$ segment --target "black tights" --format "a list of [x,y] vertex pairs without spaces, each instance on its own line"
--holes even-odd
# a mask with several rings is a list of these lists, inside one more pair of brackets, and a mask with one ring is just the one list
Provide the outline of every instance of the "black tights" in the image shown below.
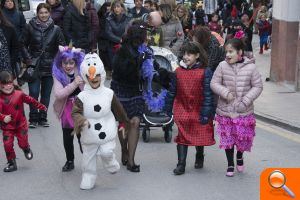
[[[231,166],[235,166],[234,163],[234,147],[230,149],[225,149],[225,151],[228,163],[228,167]],[[238,159],[242,159],[243,157],[243,152],[239,151],[237,151],[236,158]],[[238,165],[243,165],[239,163],[238,163]]]
[[[74,159],[74,148],[73,141],[74,135],[72,135],[73,129],[69,128],[65,128],[61,129],[63,130],[63,139],[64,147],[66,155],[67,161],[73,161]],[[80,139],[80,135],[77,135],[78,140],[80,147],[81,150]]]

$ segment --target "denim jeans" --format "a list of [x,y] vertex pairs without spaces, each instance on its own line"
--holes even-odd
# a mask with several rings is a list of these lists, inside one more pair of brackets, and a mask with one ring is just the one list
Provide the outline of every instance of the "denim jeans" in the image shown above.
[[[52,89],[53,84],[53,80],[52,76],[44,76],[46,77],[42,77],[31,83],[28,83],[29,89],[29,95],[37,100],[39,100],[39,96],[41,96],[40,99],[40,103],[44,104],[47,108],[48,108],[50,101],[50,97]],[[29,122],[34,122],[47,121],[47,111],[38,111],[37,109],[30,105]]]

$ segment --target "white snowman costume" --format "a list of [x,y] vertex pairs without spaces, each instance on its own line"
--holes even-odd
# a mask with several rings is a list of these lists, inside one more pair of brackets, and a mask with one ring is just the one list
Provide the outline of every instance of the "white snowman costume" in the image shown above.
[[[104,86],[106,75],[103,64],[98,55],[94,53],[93,54],[89,53],[85,57],[81,65],[81,74],[86,84],[83,91],[79,93],[77,97],[82,103],[83,112],[82,114],[89,124],[84,126],[81,131],[81,140],[83,152],[82,163],[82,179],[80,187],[82,189],[90,189],[94,187],[97,175],[97,156],[100,156],[103,164],[107,171],[111,173],[115,173],[121,168],[116,158],[114,151],[116,144],[115,140],[117,133],[117,123],[111,108],[114,93],[112,90]],[[101,83],[99,87],[95,89],[92,88],[89,83],[87,77],[91,76],[95,77],[97,74],[101,76]],[[90,74],[93,70],[94,74]]]

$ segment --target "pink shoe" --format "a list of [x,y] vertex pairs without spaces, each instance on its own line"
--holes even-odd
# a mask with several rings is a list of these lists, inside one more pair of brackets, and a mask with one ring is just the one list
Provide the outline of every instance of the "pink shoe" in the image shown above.
[[234,175],[234,166],[229,166],[227,170],[226,175],[228,177],[233,177]]
[[243,158],[239,159],[237,159],[237,166],[236,167],[238,172],[242,173],[244,171],[245,167],[243,163]]

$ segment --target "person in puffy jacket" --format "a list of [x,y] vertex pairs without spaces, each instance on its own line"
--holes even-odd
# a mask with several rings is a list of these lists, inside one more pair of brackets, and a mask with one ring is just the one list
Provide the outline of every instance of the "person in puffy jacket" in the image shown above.
[[162,26],[161,24],[163,39],[163,47],[169,49],[177,56],[180,54],[180,48],[182,45],[184,41],[184,34],[183,29],[181,23],[178,18],[173,15],[171,8],[171,6],[167,4],[160,4],[159,9],[160,14],[161,12],[162,20]]
[[244,43],[239,39],[235,38],[228,41],[225,46],[226,52],[226,60],[221,62],[214,73],[210,86],[215,94],[219,95],[219,98],[216,113],[216,120],[218,123],[217,132],[220,136],[220,148],[225,149],[228,165],[226,176],[230,177],[234,176],[234,145],[237,149],[236,159],[237,169],[238,172],[243,172],[244,168],[243,156],[243,152],[248,151],[250,152],[255,134],[255,119],[253,102],[261,94],[263,87],[261,77],[255,65],[253,60],[247,59],[249,58],[243,56]]
[[[54,25],[54,22],[50,16],[50,5],[44,3],[40,3],[37,8],[37,16],[32,19],[27,26],[24,34],[24,38],[22,42],[23,49],[23,53],[26,59],[28,65],[37,64],[35,60],[39,59],[38,66],[38,72],[39,78],[32,82],[28,83],[29,87],[29,95],[37,100],[41,94],[40,102],[48,108],[49,105],[51,92],[53,83],[52,72],[52,66],[54,58],[58,50],[59,45],[65,46],[65,40],[63,34],[61,30],[58,26]],[[30,105],[29,122],[30,122],[29,127],[32,128],[36,128],[37,124],[38,124],[44,127],[49,127],[49,123],[47,121],[47,112],[42,110],[38,111],[38,110],[31,106]]]
[[51,7],[51,17],[53,20],[55,25],[59,26],[62,30],[63,28],[63,19],[65,12],[65,10],[60,0],[46,0],[46,4],[47,2]]
[[63,24],[63,28],[64,34],[66,38],[66,42],[69,43],[72,41],[74,47],[84,49],[86,54],[87,53],[91,50],[91,43],[89,21],[85,8],[85,1],[83,0],[73,0],[69,5],[64,16]]
[[210,146],[215,144],[214,136],[213,121],[214,114],[213,109],[213,94],[210,88],[210,83],[213,73],[211,68],[207,67],[207,56],[205,51],[199,43],[195,42],[187,42],[182,48],[183,53],[184,51],[183,59],[180,63],[180,67],[177,68],[175,72],[175,78],[171,78],[171,86],[168,94],[165,109],[170,117],[171,115],[173,106],[174,120],[178,128],[178,134],[175,140],[177,144],[178,163],[176,168],[173,171],[176,176],[185,173],[185,169],[188,146],[195,146],[196,150],[195,168],[198,169],[203,168],[204,158],[204,146]]
[[122,41],[122,37],[125,33],[127,27],[131,19],[130,17],[126,15],[126,9],[124,5],[121,0],[115,0],[111,5],[111,11],[110,15],[106,18],[105,27],[105,33],[109,42],[109,45],[107,49],[110,60],[110,65],[112,64],[113,58],[116,52],[120,47]]

